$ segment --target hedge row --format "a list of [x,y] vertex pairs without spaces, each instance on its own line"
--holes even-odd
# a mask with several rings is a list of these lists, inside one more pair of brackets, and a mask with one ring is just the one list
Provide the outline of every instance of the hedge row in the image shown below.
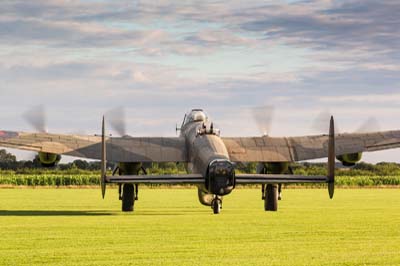
[[400,186],[400,176],[342,176],[336,178],[337,182],[335,182],[339,185],[350,186]]
[[[12,175],[0,175],[0,185],[27,186],[84,186],[99,185],[99,177],[91,175],[19,175],[16,174]],[[358,186],[362,187],[375,186],[400,186],[400,176],[340,176],[336,178],[336,186]],[[322,186],[324,184],[304,184],[304,186]]]
[[88,175],[0,175],[0,185],[5,185],[28,186],[66,186],[95,185],[99,185],[99,177],[92,176]]

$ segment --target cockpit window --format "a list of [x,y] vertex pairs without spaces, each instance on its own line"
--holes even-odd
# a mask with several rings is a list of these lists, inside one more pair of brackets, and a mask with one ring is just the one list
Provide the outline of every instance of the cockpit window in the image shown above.
[[199,109],[194,109],[192,110],[186,114],[184,120],[183,125],[184,125],[191,122],[205,122],[209,119],[208,118],[204,111]]

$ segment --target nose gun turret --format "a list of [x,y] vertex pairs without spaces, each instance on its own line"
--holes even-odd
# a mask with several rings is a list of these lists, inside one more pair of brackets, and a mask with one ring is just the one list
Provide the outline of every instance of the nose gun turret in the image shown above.
[[203,135],[213,135],[220,136],[220,130],[215,128],[214,127],[213,123],[212,123],[208,125],[205,123],[203,123],[201,127],[198,128],[196,136]]

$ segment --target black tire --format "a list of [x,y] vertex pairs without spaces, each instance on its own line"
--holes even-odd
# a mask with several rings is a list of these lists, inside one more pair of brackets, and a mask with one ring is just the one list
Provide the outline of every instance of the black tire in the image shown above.
[[278,209],[278,190],[277,185],[268,184],[266,187],[265,192],[265,196],[264,205],[265,211],[277,211]]
[[212,201],[213,213],[215,214],[219,214],[221,209],[221,202],[222,204],[221,200],[217,199],[216,199]]
[[134,209],[134,201],[135,203],[134,196],[135,198],[134,185],[132,184],[125,184],[123,185],[122,204],[122,211],[127,212],[132,212]]

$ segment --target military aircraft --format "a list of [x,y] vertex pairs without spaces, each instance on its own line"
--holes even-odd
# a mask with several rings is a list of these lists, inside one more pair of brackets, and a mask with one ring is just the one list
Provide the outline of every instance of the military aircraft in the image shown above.
[[[198,197],[201,204],[211,207],[215,215],[221,212],[223,196],[230,194],[238,184],[261,184],[265,211],[277,211],[281,184],[294,183],[327,183],[330,199],[334,195],[335,158],[347,166],[356,164],[361,158],[361,153],[400,147],[400,131],[386,131],[370,133],[353,133],[335,134],[333,116],[330,120],[328,134],[297,137],[271,137],[267,135],[256,137],[221,137],[220,132],[202,109],[193,109],[184,116],[179,137],[133,137],[129,136],[113,137],[106,135],[104,115],[102,122],[102,136],[95,136],[51,134],[46,132],[29,133],[9,131],[0,131],[0,146],[38,152],[42,165],[51,166],[56,163],[60,155],[64,155],[101,160],[101,187],[103,199],[106,191],[106,184],[119,184],[119,198],[122,202],[122,211],[133,211],[134,203],[138,198],[138,184],[191,184],[198,187]],[[328,167],[327,176],[302,176],[291,173],[289,164],[293,162],[328,157]],[[178,175],[147,175],[144,164],[154,162],[173,162],[185,164],[188,174]],[[258,162],[257,174],[240,174],[235,172],[236,163],[245,163],[248,162]],[[106,174],[106,161],[115,162],[116,166],[111,177]]]

